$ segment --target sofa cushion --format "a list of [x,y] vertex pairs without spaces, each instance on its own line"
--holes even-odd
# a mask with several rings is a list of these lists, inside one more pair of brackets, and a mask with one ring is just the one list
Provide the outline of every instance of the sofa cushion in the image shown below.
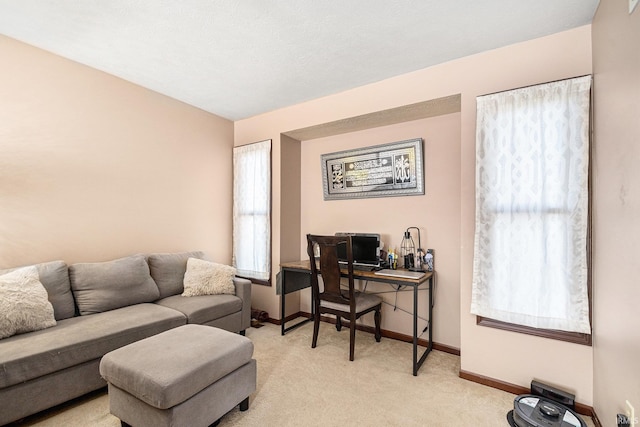
[[186,324],[185,316],[174,310],[154,304],[139,304],[102,313],[86,316],[79,316],[59,321],[56,326],[48,329],[10,337],[1,341],[0,362],[0,389],[100,358],[109,351],[172,328]]
[[237,270],[234,267],[194,258],[188,258],[187,267],[184,277],[184,290],[182,295],[187,297],[203,295],[235,294],[235,287],[233,280]]
[[82,263],[74,264],[69,267],[71,286],[80,314],[84,315],[98,313],[135,304],[155,301],[159,296],[158,287],[150,275],[149,267],[143,255],[136,255],[107,262],[95,263]]
[[190,258],[204,259],[204,253],[200,251],[194,252],[166,253],[156,253],[147,255],[147,259],[149,266],[151,276],[156,283],[160,293],[160,298],[181,294],[183,291],[183,282],[185,273],[187,266],[187,260]]
[[209,295],[189,297],[184,297],[180,295],[175,295],[156,301],[156,304],[171,308],[184,314],[187,318],[187,323],[200,324],[206,324],[210,322],[237,312],[242,311],[242,300],[238,297],[234,295]]
[[[42,284],[47,291],[49,302],[53,305],[55,319],[60,320],[75,316],[75,307],[70,285],[67,264],[63,261],[52,261],[35,265],[38,271],[39,279]],[[16,270],[17,268],[0,270],[0,275]]]
[[34,265],[15,270],[0,276],[0,339],[17,334],[44,329],[55,325],[54,310],[48,299],[47,291],[39,280],[38,270]]

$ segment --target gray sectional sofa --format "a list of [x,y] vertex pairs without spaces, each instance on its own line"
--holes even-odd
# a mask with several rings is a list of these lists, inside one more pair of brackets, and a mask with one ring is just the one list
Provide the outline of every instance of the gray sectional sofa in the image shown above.
[[[251,299],[251,282],[245,279],[233,278],[236,294],[206,295],[191,297],[181,296],[188,257],[203,259],[203,252],[184,252],[136,255],[104,263],[84,263],[67,266],[62,260],[37,265],[39,279],[47,292],[49,301],[53,307],[56,325],[45,329],[14,335],[0,340],[0,425],[6,424],[106,386],[99,372],[100,359],[108,352],[139,340],[188,323],[208,325],[243,334],[250,325]],[[12,270],[0,270],[0,275],[8,273]]]

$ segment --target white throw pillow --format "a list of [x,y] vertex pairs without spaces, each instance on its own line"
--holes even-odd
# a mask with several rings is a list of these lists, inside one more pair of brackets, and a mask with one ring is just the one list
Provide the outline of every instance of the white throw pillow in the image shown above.
[[236,273],[236,269],[231,266],[216,263],[190,257],[187,261],[187,266],[184,278],[184,291],[181,296],[215,295],[218,294],[235,294],[235,286],[233,282],[233,278]]
[[39,274],[36,266],[31,266],[18,269],[0,276],[0,339],[8,337],[13,335],[47,328],[56,325],[53,307],[49,301],[47,291],[39,280]]

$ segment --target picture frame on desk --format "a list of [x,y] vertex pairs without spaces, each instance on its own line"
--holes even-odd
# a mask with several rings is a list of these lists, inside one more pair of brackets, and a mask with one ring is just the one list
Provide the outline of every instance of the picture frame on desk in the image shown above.
[[417,195],[424,195],[424,173],[423,142],[421,138],[407,140],[352,150],[348,150],[321,155],[323,180],[323,192],[324,200],[340,200],[349,199]]

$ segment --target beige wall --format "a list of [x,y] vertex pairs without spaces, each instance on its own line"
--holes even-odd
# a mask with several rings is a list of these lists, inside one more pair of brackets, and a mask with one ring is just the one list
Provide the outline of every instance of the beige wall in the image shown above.
[[[591,348],[476,326],[469,310],[473,242],[475,122],[475,97],[486,93],[591,73],[591,26],[585,27],[476,55],[233,123],[108,75],[0,36],[0,115],[3,121],[0,131],[0,268],[61,258],[69,262],[105,260],[137,252],[202,249],[221,262],[231,261],[231,146],[273,139],[273,249],[274,281],[281,254],[303,253],[302,236],[311,228],[324,232],[377,228],[392,243],[399,245],[403,229],[412,224],[421,227],[426,245],[435,248],[437,269],[443,269],[435,315],[434,341],[462,348],[461,369],[527,387],[533,377],[576,392],[579,403],[593,403],[593,364]],[[367,212],[386,209],[382,200],[322,202],[318,174],[320,153],[414,137],[417,133],[425,139],[426,195],[384,199],[412,211],[407,221],[380,220],[371,214],[334,223],[341,205]],[[614,250],[635,225],[637,198],[630,183],[637,181],[631,166],[637,133],[630,120],[617,127],[615,119],[625,121],[624,107],[596,91],[596,123],[605,123],[595,159],[614,142],[622,147],[603,156],[601,165],[619,172],[613,179],[597,171],[596,194],[608,202],[596,201],[596,287],[602,281],[628,295],[625,277],[634,277],[631,263],[622,263],[636,249],[630,241],[622,252]],[[293,140],[282,142],[280,133],[454,94],[462,94],[461,113],[301,143],[299,158],[305,167],[294,171],[280,166],[290,161]],[[597,381],[606,386],[605,369],[618,360],[622,340],[607,345],[619,330],[634,333],[607,317],[598,318],[598,307],[614,308],[620,299],[602,293],[596,296],[596,342],[601,348]],[[638,71],[630,46],[605,53],[605,33],[596,33],[594,40],[603,62],[598,77],[616,93],[623,91],[614,81]],[[274,287],[254,286],[254,307],[267,310],[273,318],[279,318],[279,301]],[[299,177],[305,196],[282,197],[282,181]],[[390,316],[386,308],[385,328],[410,334],[402,315]],[[607,13],[598,11],[602,27],[621,26]],[[609,72],[606,55],[623,64],[618,72]],[[292,206],[301,211],[299,223],[282,212]],[[627,379],[626,387],[637,401],[637,391]],[[331,212],[327,217],[307,211],[312,209]],[[608,335],[598,333],[599,321]],[[455,319],[447,318],[450,306]],[[603,222],[616,217],[607,228]],[[424,217],[416,212],[426,207]],[[637,346],[638,340],[624,343]]]
[[68,263],[107,260],[138,252],[192,250],[204,250],[215,260],[231,262],[231,214],[233,123],[106,74],[0,35],[0,154],[0,268],[60,259]]
[[[272,263],[276,267],[279,263],[280,246],[279,237],[286,224],[281,222],[280,201],[280,181],[286,178],[287,171],[280,168],[280,134],[284,132],[455,94],[462,94],[462,107],[460,115],[460,147],[460,170],[459,211],[443,212],[438,214],[459,216],[460,243],[458,256],[460,265],[460,329],[461,369],[527,387],[533,377],[576,392],[578,402],[591,405],[593,396],[593,364],[591,347],[577,345],[476,326],[475,317],[469,314],[474,222],[475,124],[475,96],[512,88],[591,73],[591,27],[587,26],[577,29],[464,58],[291,107],[235,122],[235,144],[239,145],[269,138],[274,140],[273,217],[274,247]],[[279,301],[273,288],[254,286],[254,304],[268,311],[272,317],[279,317]],[[438,225],[434,223],[418,223],[426,230],[427,236]],[[451,339],[437,334],[433,336],[436,342]],[[367,200],[353,204],[367,206]],[[388,231],[399,240],[402,235]],[[442,321],[439,312],[434,322]],[[301,217],[305,218],[308,213],[303,211]],[[302,236],[307,230],[299,230]],[[440,256],[436,262],[443,262]]]
[[[301,226],[303,240],[306,233],[331,234],[338,232],[379,232],[386,249],[390,247],[399,252],[404,231],[411,226],[420,228],[422,248],[436,248],[437,283],[434,330],[438,343],[460,348],[459,283],[460,162],[460,113],[442,116],[302,142],[302,191],[301,210],[303,212]],[[425,195],[328,201],[323,200],[322,174],[320,158],[322,154],[360,148],[414,138],[423,138],[425,185]],[[412,336],[412,322],[413,292],[401,292],[396,295],[390,286],[371,282],[367,284],[367,291],[383,292],[382,329]],[[301,311],[310,312],[310,292],[301,293]],[[298,257],[306,258],[306,241],[302,240]],[[424,309],[427,305],[427,292],[420,296],[419,302]],[[373,326],[373,315],[361,318],[363,323]],[[416,246],[418,242],[417,231],[411,230]],[[426,321],[421,321],[418,326],[421,331],[426,325]]]
[[594,407],[603,425],[614,425],[616,413],[624,413],[625,400],[629,400],[635,407],[636,418],[640,416],[640,288],[638,281],[640,270],[637,258],[640,251],[640,116],[640,6],[632,15],[628,14],[627,1],[601,0],[593,22],[594,114],[594,338]]

